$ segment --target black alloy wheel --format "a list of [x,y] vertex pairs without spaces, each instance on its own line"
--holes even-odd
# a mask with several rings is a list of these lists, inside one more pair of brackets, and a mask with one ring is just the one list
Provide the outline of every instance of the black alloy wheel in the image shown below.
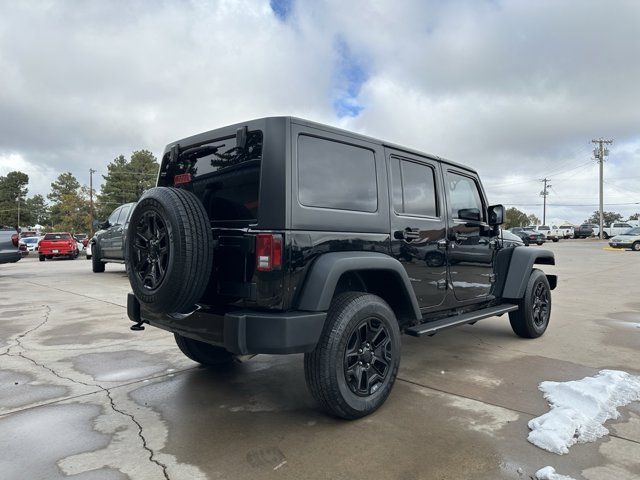
[[197,196],[188,190],[168,187],[154,187],[144,193],[131,214],[125,240],[125,263],[129,280],[134,294],[143,306],[157,313],[191,313],[203,295],[209,282],[213,264],[213,241],[210,222],[206,211]]
[[525,338],[537,338],[544,334],[549,324],[552,304],[551,297],[551,290],[549,282],[544,272],[538,269],[532,269],[523,297],[518,303],[519,309],[509,313],[509,318],[512,329],[516,335]]
[[132,271],[146,289],[154,291],[163,283],[168,267],[170,250],[168,238],[169,228],[164,219],[154,210],[147,210],[132,227],[136,230],[132,250],[133,254],[130,258]]
[[533,293],[533,321],[537,327],[542,327],[548,322],[550,310],[550,294],[548,288],[544,283],[541,282],[536,284]]
[[393,358],[391,338],[388,330],[380,320],[372,317],[363,321],[354,328],[346,345],[344,357],[344,373],[347,384],[352,392],[360,396],[368,396],[376,392],[383,383],[389,373]]
[[399,366],[401,353],[400,332],[398,322],[392,309],[382,298],[365,292],[349,291],[335,296],[328,311],[322,333],[314,350],[305,354],[305,378],[311,394],[325,411],[340,418],[349,419],[360,418],[373,412],[383,404],[393,387]]

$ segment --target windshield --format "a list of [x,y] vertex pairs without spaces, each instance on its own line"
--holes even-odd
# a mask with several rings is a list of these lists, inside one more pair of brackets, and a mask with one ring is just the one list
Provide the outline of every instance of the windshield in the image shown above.
[[34,237],[30,237],[28,238],[23,238],[22,241],[26,244],[33,244],[38,243],[39,239],[40,238]]
[[640,235],[640,227],[635,227],[621,234],[624,235]]

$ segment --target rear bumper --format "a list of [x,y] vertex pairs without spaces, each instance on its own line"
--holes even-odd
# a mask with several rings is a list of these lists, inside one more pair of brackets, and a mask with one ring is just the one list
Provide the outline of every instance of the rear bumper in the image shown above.
[[[41,255],[54,256],[67,256],[75,253],[76,251],[77,250],[67,249],[44,249],[40,248],[39,250],[39,254]],[[58,250],[57,253],[54,253],[53,250]]]
[[202,309],[197,310],[189,314],[158,314],[144,308],[133,294],[129,292],[127,300],[127,313],[132,322],[143,322],[183,336],[223,347],[230,352],[241,355],[254,354],[288,354],[309,352],[315,348],[323,328],[326,316],[326,312],[305,312],[301,311],[281,312],[236,311],[219,314]]

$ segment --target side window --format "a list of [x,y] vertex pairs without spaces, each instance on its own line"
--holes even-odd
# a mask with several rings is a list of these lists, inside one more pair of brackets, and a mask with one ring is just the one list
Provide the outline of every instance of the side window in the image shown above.
[[400,159],[393,157],[391,161],[392,189],[393,202],[394,210],[399,214],[417,215],[422,216],[437,217],[438,213],[436,192],[435,185],[435,172],[433,168],[427,165]]
[[448,172],[448,183],[450,207],[451,214],[453,218],[460,218],[460,210],[474,210],[480,212],[480,217],[484,222],[485,214],[482,199],[477,184],[472,178],[452,172]]
[[300,134],[298,138],[298,197],[300,204],[305,206],[367,212],[375,212],[377,208],[377,187],[375,161],[374,152],[368,149],[325,139]]
[[110,216],[109,215],[108,221],[110,225],[116,225],[118,220],[119,215],[122,207],[119,207],[115,209]]
[[126,205],[121,207],[121,211],[118,218],[118,223],[119,225],[123,225],[125,224],[131,208],[131,205]]

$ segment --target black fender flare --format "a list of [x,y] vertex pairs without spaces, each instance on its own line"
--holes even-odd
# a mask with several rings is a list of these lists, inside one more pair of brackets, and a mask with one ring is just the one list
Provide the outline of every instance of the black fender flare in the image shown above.
[[[515,247],[510,262],[502,296],[506,299],[519,299],[523,297],[534,264],[555,265],[555,259],[553,251],[533,249],[519,246]],[[554,275],[547,275],[551,289],[555,289],[557,282],[557,277]]]
[[411,303],[411,308],[416,320],[420,320],[422,317],[417,299],[407,273],[401,263],[396,259],[386,254],[373,252],[330,252],[322,255],[316,260],[307,274],[298,303],[298,309],[305,311],[328,311],[335,289],[342,274],[350,271],[375,270],[392,272],[397,278],[403,287],[404,291]]

